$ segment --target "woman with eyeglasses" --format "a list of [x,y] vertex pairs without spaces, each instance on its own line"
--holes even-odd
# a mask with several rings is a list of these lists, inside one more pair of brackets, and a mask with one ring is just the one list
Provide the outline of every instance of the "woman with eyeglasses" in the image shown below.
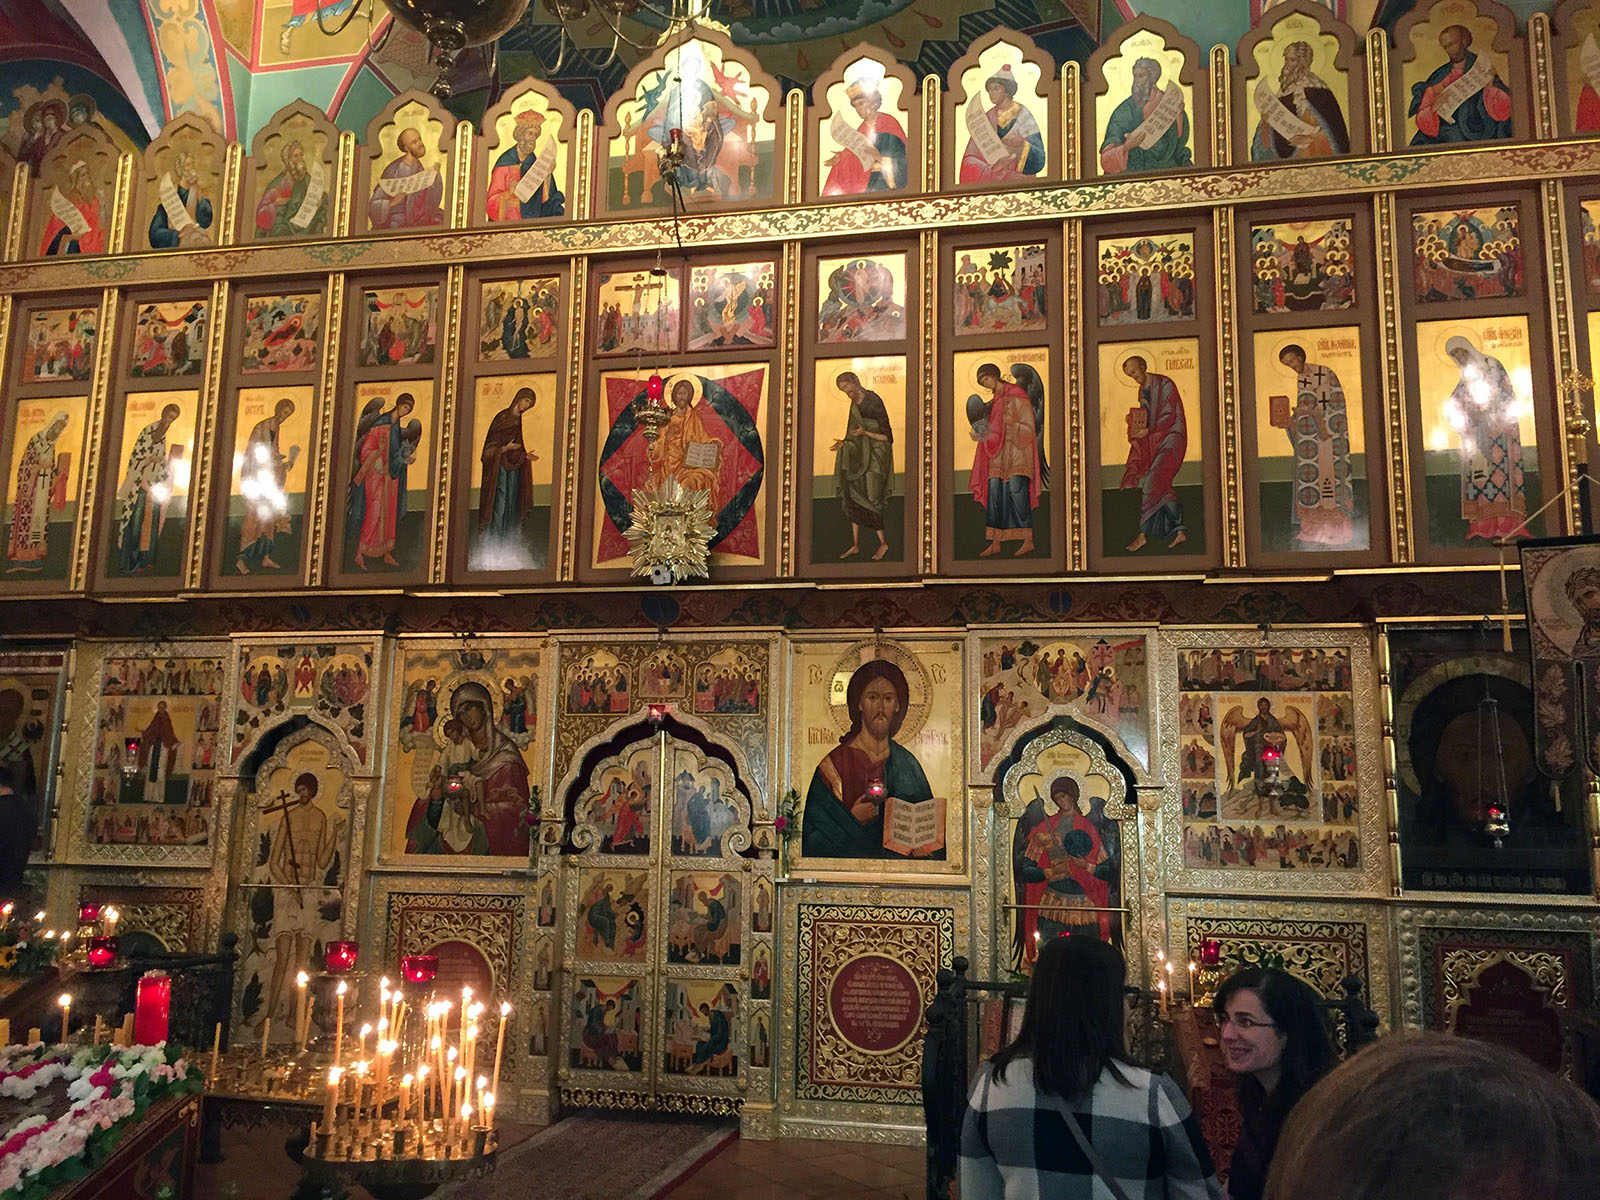
[[1221,1200],[1221,1191],[1197,1121],[1174,1081],[1131,1064],[1126,1048],[1125,962],[1117,949],[1091,935],[1073,934],[1044,941],[1033,971],[1023,1021],[1017,1038],[979,1069],[970,1097],[961,1139],[959,1180],[961,1200],[1160,1200]]
[[1222,983],[1212,1004],[1221,1028],[1221,1042],[1226,1064],[1238,1076],[1237,1093],[1242,1119],[1241,1133],[1231,1160],[1227,1194],[1230,1200],[1262,1200],[1267,1172],[1287,1117],[1301,1097],[1336,1065],[1336,1056],[1317,994],[1307,984],[1279,969],[1252,967],[1238,971]]

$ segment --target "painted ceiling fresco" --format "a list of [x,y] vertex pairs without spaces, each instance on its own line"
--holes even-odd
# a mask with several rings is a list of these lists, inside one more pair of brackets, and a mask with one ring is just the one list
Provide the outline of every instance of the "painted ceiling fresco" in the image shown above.
[[[380,0],[215,0],[0,0],[0,143],[16,155],[77,120],[95,119],[125,148],[141,146],[174,115],[197,113],[229,138],[247,142],[274,111],[301,97],[327,111],[339,127],[358,131],[399,92],[434,81],[424,38],[391,18]],[[710,23],[729,32],[736,45],[753,48],[763,66],[787,88],[807,88],[841,50],[869,41],[894,51],[916,76],[943,75],[972,42],[999,24],[1026,33],[1059,64],[1087,59],[1101,31],[1143,14],[1169,19],[1203,46],[1235,40],[1256,13],[1279,0],[1233,0],[1196,4],[1191,0],[711,0]],[[534,0],[526,17],[491,50],[468,50],[455,68],[450,108],[458,117],[476,120],[508,84],[530,74],[552,80],[574,106],[600,110],[642,54],[626,45],[612,58],[610,29],[593,13],[568,29],[580,48],[561,57],[559,25],[540,0]],[[1322,0],[1351,24],[1391,23],[1411,7],[1412,0]],[[647,5],[622,25],[628,38],[644,46],[659,37]],[[1224,8],[1236,29],[1219,29],[1218,7]],[[1544,0],[1516,0],[1520,9],[1548,8]]]

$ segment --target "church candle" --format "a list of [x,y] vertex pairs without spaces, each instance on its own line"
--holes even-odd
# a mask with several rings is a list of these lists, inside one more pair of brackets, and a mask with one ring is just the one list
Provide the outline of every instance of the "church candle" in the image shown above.
[[29,1028],[27,1045],[31,1046],[38,1045],[42,1040],[42,1032],[40,1028],[36,1027]]
[[408,1119],[411,1100],[411,1095],[413,1076],[409,1073],[402,1076],[399,1087],[399,1095],[397,1111],[397,1122],[403,1122]]
[[297,1049],[304,1049],[308,1019],[309,975],[303,970],[296,975],[297,999],[295,1026],[295,1040]]
[[58,998],[58,1003],[61,1007],[62,1012],[61,1021],[61,1035],[60,1040],[62,1044],[67,1044],[70,1012],[72,997],[67,993],[62,993]]
[[496,1098],[493,1092],[487,1092],[482,1095],[480,1104],[484,1115],[485,1127],[492,1130],[494,1126],[494,1121]]
[[429,1076],[432,1070],[426,1062],[421,1062],[418,1067],[416,1074],[418,1092],[417,1105],[420,1111],[416,1116],[425,1123],[428,1118],[429,1104]]
[[315,995],[308,995],[306,1003],[306,1015],[299,1036],[299,1048],[303,1050],[308,1039],[312,1016],[315,1009]]
[[328,1084],[324,1108],[323,1127],[331,1136],[336,1124],[338,1098],[342,1075],[342,1071],[337,1065],[329,1069]]
[[0,1046],[10,1045],[10,1021],[6,1018],[0,1018]]
[[347,989],[347,982],[340,980],[336,989],[336,1021],[334,1067],[342,1066],[342,1048],[344,1013],[344,1000]]
[[508,1002],[502,1002],[500,1006],[500,1019],[496,1042],[496,1047],[490,1091],[495,1094],[499,1094],[499,1083],[506,1030],[511,1006]]
[[220,1049],[220,1041],[222,1030],[222,1023],[215,1024],[213,1044],[210,1061],[210,1067],[208,1075],[208,1082],[214,1090],[217,1086]]
[[104,1017],[100,1014],[96,1014],[95,1019],[92,1038],[93,1038],[92,1044],[98,1046],[104,1033],[105,1026]]
[[267,1057],[271,1018],[268,1017],[263,1020],[261,1043],[261,1056],[264,1061]]

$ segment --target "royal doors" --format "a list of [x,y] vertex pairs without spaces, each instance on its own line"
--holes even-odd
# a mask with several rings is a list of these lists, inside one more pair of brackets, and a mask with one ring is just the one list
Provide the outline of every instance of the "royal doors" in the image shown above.
[[749,857],[751,808],[729,755],[691,729],[641,724],[594,752],[568,807],[570,836],[564,892],[564,995],[559,1072],[563,1105],[733,1112],[740,1106],[750,1062],[749,997],[751,897],[758,868],[771,868]]

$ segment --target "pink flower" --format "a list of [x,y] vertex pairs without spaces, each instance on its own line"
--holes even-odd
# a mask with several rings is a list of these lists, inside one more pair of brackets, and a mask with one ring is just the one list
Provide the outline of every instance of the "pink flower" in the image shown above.
[[788,827],[788,819],[783,816],[778,816],[774,821],[774,827],[777,832],[782,832]]
[[532,827],[538,824],[539,819],[539,815],[532,811],[524,812],[523,819],[523,823],[527,826]]

